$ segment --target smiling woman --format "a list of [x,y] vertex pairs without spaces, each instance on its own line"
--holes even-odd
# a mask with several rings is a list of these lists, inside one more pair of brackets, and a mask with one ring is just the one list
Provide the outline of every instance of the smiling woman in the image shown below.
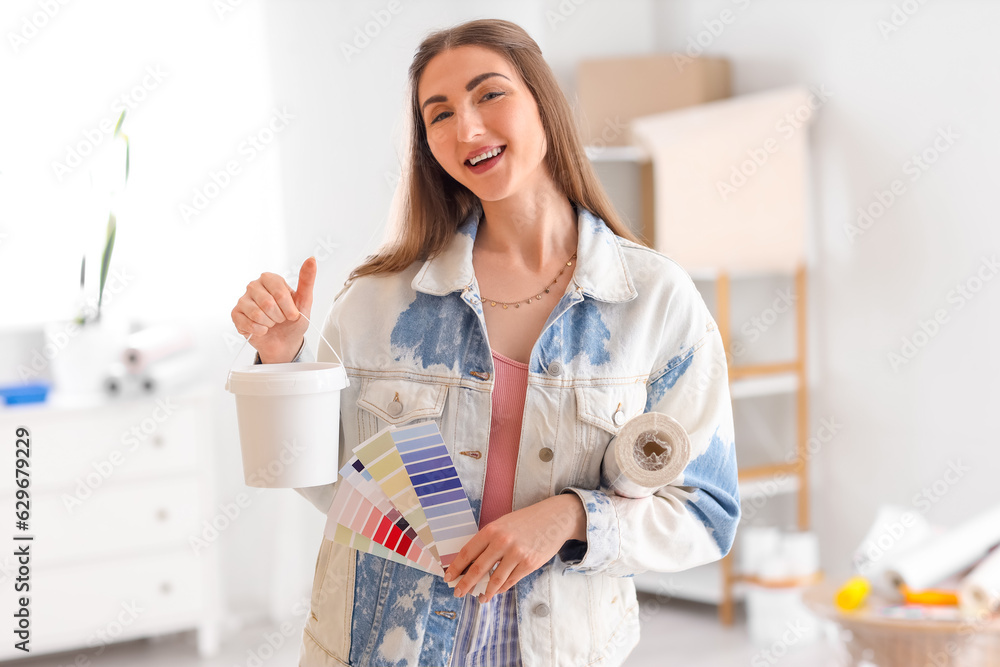
[[[401,192],[399,236],[354,270],[327,316],[323,333],[349,373],[350,386],[341,392],[340,460],[384,428],[432,418],[436,422],[479,529],[449,563],[444,578],[327,540],[322,542],[299,665],[384,665],[474,667],[621,665],[638,641],[638,609],[632,575],[649,570],[674,572],[719,559],[730,549],[739,515],[734,435],[724,349],[717,328],[690,278],[672,261],[636,242],[610,205],[582,148],[569,106],[535,42],[519,27],[503,20],[477,20],[429,35],[420,45],[409,70],[410,149]],[[602,478],[601,460],[620,427],[643,412],[667,413],[679,422],[690,438],[691,462],[680,477],[645,498],[619,498]],[[238,330],[251,333],[262,362],[305,361],[310,355],[303,339],[317,266],[311,257],[303,265],[295,292],[273,272],[251,282],[232,314]],[[325,514],[332,505],[336,484],[297,490]],[[319,360],[334,360],[332,350],[320,348]],[[468,595],[482,582],[486,593]]]

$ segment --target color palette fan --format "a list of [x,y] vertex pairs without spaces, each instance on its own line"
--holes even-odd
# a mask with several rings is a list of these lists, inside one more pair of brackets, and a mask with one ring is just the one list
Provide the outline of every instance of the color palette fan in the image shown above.
[[[398,427],[389,426],[354,448],[354,456],[339,470],[344,483],[340,484],[328,514],[325,532],[327,539],[440,576],[478,529],[473,511],[436,423],[429,421]],[[485,592],[488,579],[484,577],[471,593],[478,594]],[[460,578],[448,583],[454,588]]]

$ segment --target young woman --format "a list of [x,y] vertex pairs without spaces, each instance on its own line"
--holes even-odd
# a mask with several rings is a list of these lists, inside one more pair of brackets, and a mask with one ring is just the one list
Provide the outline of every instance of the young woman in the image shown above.
[[[402,222],[398,239],[355,269],[329,312],[322,331],[344,361],[351,385],[341,393],[341,462],[357,444],[388,425],[431,419],[437,421],[477,518],[479,531],[447,569],[447,579],[466,574],[453,592],[446,580],[323,539],[301,651],[301,666],[386,665],[475,667],[621,665],[638,640],[638,609],[632,575],[645,571],[678,571],[718,559],[729,552],[740,513],[732,418],[723,345],[713,320],[689,277],[668,258],[638,243],[612,208],[582,149],[567,101],[535,43],[520,27],[502,20],[478,20],[429,35],[419,47],[410,69],[412,132]],[[628,419],[645,412],[669,413],[683,425],[691,439],[692,459],[679,479],[645,499],[618,498],[601,478],[601,462],[608,444]],[[315,259],[304,262],[295,291],[273,272],[252,281],[232,312],[233,322],[258,351],[260,363],[298,361],[310,355],[304,340],[316,271]],[[324,513],[332,502],[335,485],[298,490]],[[490,583],[480,597],[465,596],[485,576]],[[319,359],[333,361],[333,353],[321,344]]]

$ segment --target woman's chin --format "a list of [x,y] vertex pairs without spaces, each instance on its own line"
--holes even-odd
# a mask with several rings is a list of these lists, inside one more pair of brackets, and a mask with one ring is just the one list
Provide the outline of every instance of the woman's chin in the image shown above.
[[479,184],[471,184],[472,187],[467,183],[466,186],[481,202],[497,202],[508,198],[513,194],[513,190],[508,187],[486,186]]

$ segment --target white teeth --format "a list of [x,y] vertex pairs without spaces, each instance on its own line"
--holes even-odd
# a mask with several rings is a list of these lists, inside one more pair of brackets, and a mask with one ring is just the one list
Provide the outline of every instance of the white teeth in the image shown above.
[[474,165],[481,161],[497,155],[501,152],[502,148],[496,148],[470,159],[469,161],[471,165]]

